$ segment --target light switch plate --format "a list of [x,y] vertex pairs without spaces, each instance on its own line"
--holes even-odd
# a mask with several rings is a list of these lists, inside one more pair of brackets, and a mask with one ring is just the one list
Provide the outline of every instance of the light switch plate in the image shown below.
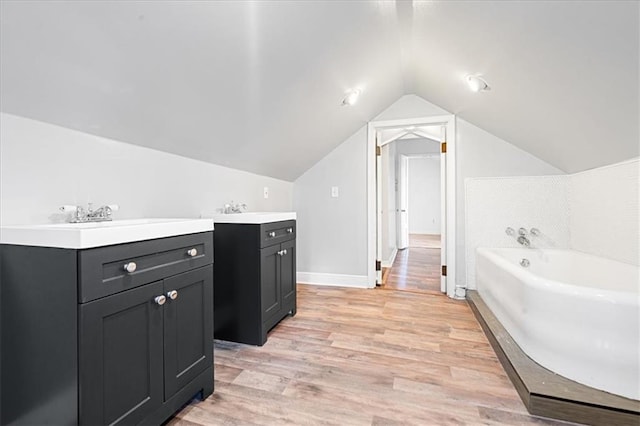
[[331,197],[336,198],[340,197],[339,196],[339,187],[337,186],[332,186],[331,189]]
[[268,199],[269,197],[269,188],[265,186],[264,189],[263,193],[264,195],[264,199]]

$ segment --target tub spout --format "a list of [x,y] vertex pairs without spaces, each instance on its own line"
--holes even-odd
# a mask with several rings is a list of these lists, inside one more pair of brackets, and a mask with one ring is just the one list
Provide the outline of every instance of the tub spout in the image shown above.
[[522,235],[517,238],[517,242],[525,247],[529,247],[530,246],[530,242],[528,238]]

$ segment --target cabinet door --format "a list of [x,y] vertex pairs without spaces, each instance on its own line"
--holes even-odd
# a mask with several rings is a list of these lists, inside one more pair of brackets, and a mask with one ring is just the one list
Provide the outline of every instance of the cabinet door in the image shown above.
[[[168,278],[164,280],[164,290],[167,301],[164,307],[164,361],[165,383],[165,400],[167,400],[204,370],[213,365],[213,270],[211,265]],[[173,300],[172,295],[177,296]]]
[[80,325],[79,353],[80,387],[80,423],[91,425],[122,424],[137,424],[163,403],[162,354],[163,306],[157,305],[153,299],[164,292],[160,281],[81,305],[79,309]]
[[261,281],[260,285],[262,322],[269,320],[273,316],[279,313],[281,305],[280,280],[280,246],[279,244],[261,249]]
[[295,309],[296,287],[296,251],[295,239],[281,244],[281,248],[283,252],[281,259],[281,268],[280,270],[281,282],[282,304],[285,309],[289,310],[291,305],[293,305]]

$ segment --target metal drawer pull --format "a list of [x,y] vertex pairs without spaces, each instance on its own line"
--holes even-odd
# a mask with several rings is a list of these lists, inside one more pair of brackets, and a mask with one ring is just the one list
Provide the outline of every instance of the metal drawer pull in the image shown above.
[[291,228],[287,228],[287,233],[293,233],[293,229]]
[[163,295],[161,295],[154,298],[154,302],[158,305],[162,305],[165,304],[166,300],[166,297]]
[[187,249],[187,254],[192,257],[195,257],[198,253],[196,248],[192,248],[188,250]]
[[172,290],[168,292],[167,293],[167,297],[172,300],[173,300],[177,299],[178,295],[178,292],[176,290]]
[[135,262],[128,262],[123,267],[125,271],[129,273],[133,273],[137,268],[137,266]]
[[275,237],[276,235],[275,231],[272,231],[268,233],[268,236],[271,238]]

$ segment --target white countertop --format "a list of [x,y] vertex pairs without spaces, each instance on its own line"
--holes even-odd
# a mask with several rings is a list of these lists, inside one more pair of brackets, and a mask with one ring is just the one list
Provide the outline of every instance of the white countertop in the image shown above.
[[0,243],[7,244],[76,249],[83,249],[146,240],[201,232],[212,231],[214,227],[211,219],[169,219],[160,218],[154,219],[117,220],[104,222],[82,223],[67,223],[38,225],[8,226],[0,227]]
[[225,223],[248,224],[259,224],[290,220],[296,220],[296,212],[246,212],[242,213],[220,214],[212,215],[214,223]]

